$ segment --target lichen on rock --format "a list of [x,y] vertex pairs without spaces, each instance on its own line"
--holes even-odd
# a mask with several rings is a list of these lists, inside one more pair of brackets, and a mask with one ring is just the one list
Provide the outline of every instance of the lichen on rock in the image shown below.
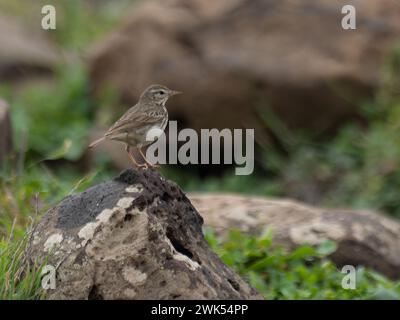
[[136,171],[131,169],[123,172],[118,178],[95,186],[80,194],[70,196],[48,211],[36,227],[27,254],[32,263],[42,263],[48,256],[48,263],[57,266],[56,289],[48,289],[49,299],[262,299],[260,295],[222,262],[209,248],[202,234],[202,218],[182,191],[176,184],[163,178],[160,174],[153,170],[142,170]]

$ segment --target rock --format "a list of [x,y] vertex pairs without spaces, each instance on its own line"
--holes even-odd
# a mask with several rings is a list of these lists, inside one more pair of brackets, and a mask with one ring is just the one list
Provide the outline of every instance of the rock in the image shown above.
[[224,194],[191,194],[187,196],[205,220],[205,225],[214,229],[219,236],[224,237],[229,229],[234,228],[250,234],[260,234],[268,228],[271,228],[275,242],[291,249],[306,243],[313,245],[318,245],[326,239],[334,240],[338,245],[338,249],[330,256],[337,265],[363,265],[371,268],[393,279],[400,279],[400,222],[377,213],[366,211],[342,210],[327,209],[308,206],[295,201],[287,200],[275,200],[259,197],[252,197]]
[[44,30],[32,28],[8,17],[0,15],[0,80],[13,80],[21,78],[25,78],[30,74],[37,74],[50,73],[60,57],[56,48],[48,39],[44,34]]
[[142,171],[126,170],[116,179],[95,186],[80,194],[69,196],[47,212],[33,232],[27,256],[32,263],[41,263],[49,255],[48,263],[57,268],[57,280],[55,289],[49,289],[48,294],[49,299],[261,299],[260,295],[224,264],[209,248],[202,234],[202,218],[176,184],[166,180],[155,171],[149,170]]
[[[121,26],[93,48],[90,66],[92,83],[98,95],[102,94],[107,86],[113,86],[121,96],[125,109],[136,102],[140,93],[148,84],[158,82],[185,92],[168,105],[171,120],[179,120],[182,127],[201,128],[263,128],[265,124],[260,122],[258,108],[264,113],[269,107],[290,127],[312,128],[316,134],[329,131],[344,119],[354,116],[358,111],[358,102],[372,96],[374,91],[381,84],[381,66],[393,49],[400,36],[400,5],[392,0],[349,1],[345,3],[339,0],[268,0],[227,0],[211,2],[207,0],[162,0],[142,2],[134,7],[132,13],[127,15]],[[342,30],[341,21],[344,16],[341,11],[344,4],[352,4],[356,7],[357,30]],[[256,130],[259,136],[263,130]]]
[[2,163],[8,156],[12,149],[12,134],[10,116],[9,112],[9,108],[7,104],[4,100],[0,99],[0,169]]

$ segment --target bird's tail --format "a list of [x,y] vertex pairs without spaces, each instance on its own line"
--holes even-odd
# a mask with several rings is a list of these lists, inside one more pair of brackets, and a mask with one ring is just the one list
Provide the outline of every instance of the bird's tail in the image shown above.
[[105,139],[105,137],[103,137],[99,139],[92,142],[88,147],[89,148],[93,148],[97,146],[98,144],[102,143]]

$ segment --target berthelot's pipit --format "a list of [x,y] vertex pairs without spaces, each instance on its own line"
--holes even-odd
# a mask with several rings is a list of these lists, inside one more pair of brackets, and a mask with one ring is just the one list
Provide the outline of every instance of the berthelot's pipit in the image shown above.
[[[166,128],[168,121],[168,113],[165,105],[168,99],[172,96],[180,93],[179,91],[175,91],[161,85],[151,85],[142,93],[137,104],[129,109],[104,135],[103,137],[91,143],[88,148],[94,147],[106,140],[120,141],[126,144],[126,148],[129,158],[136,167],[154,167],[147,159],[143,153],[142,148],[150,144],[154,141],[147,141],[146,138],[150,130],[156,129],[155,132],[159,132],[158,138]],[[139,164],[130,152],[131,147],[139,148],[138,149],[145,162],[145,164]]]

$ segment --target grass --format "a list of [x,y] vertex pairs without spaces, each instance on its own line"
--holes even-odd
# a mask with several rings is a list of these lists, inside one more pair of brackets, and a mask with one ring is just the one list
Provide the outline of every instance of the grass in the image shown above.
[[12,241],[9,239],[0,241],[0,300],[39,299],[44,298],[45,294],[41,289],[41,266],[30,265],[24,258],[25,250],[27,246],[29,231],[26,236],[17,241]]

